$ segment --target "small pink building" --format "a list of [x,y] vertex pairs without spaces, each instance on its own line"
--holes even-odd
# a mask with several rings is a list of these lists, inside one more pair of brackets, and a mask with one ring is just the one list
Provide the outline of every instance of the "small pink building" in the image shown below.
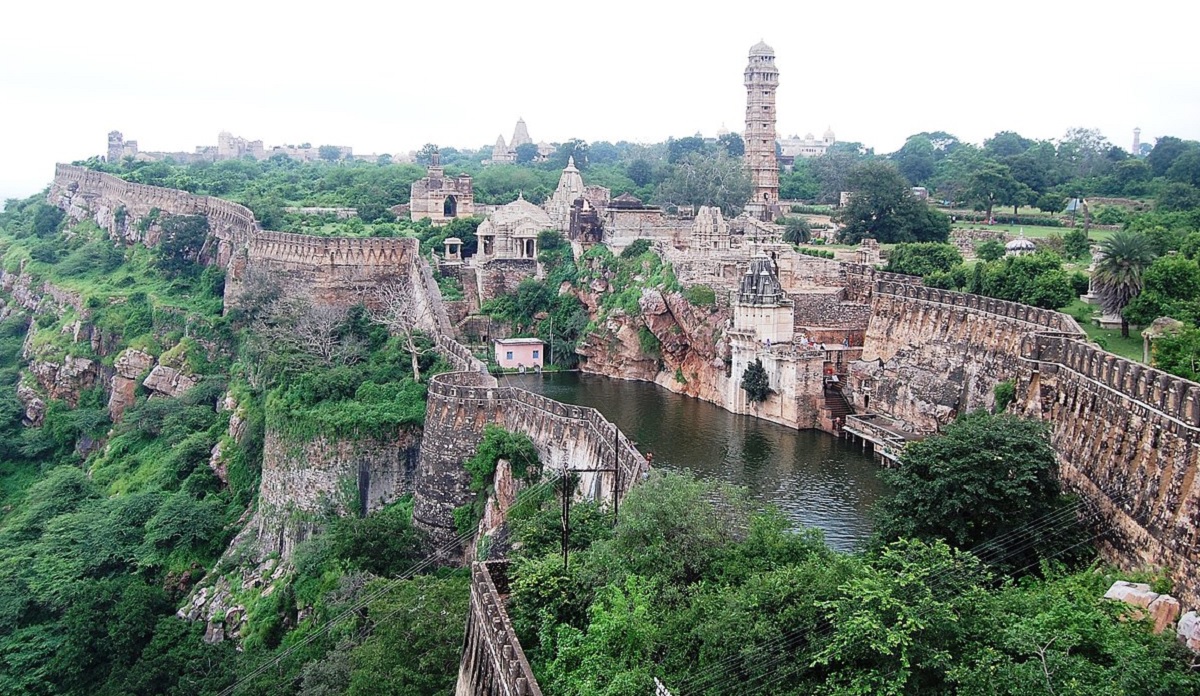
[[496,360],[500,367],[507,369],[525,367],[525,368],[540,367],[544,365],[544,344],[540,339],[532,338],[511,338],[494,340]]

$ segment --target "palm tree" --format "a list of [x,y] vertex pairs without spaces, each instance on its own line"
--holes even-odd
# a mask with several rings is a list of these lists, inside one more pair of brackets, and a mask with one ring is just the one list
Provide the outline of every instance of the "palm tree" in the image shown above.
[[1154,262],[1155,252],[1151,240],[1143,233],[1121,229],[1099,244],[1101,256],[1096,264],[1093,276],[1104,314],[1121,316],[1122,337],[1129,338],[1128,320],[1123,316],[1122,309],[1142,291],[1144,271]]

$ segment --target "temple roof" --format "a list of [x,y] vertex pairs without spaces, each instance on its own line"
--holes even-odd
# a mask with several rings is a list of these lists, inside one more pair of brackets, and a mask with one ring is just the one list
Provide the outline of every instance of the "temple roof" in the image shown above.
[[751,47],[749,55],[753,56],[758,55],[774,55],[773,49],[762,41],[761,41]]

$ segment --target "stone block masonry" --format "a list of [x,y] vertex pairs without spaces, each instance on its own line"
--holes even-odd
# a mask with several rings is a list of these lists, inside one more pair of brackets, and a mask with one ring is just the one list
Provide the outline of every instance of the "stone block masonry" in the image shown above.
[[[456,537],[453,510],[467,503],[474,495],[468,488],[470,478],[463,465],[481,442],[485,425],[493,423],[530,436],[538,450],[544,471],[599,469],[580,473],[576,496],[607,502],[621,497],[649,471],[649,465],[629,439],[595,409],[564,404],[519,388],[497,385],[495,379],[480,371],[445,373],[430,379],[426,415],[414,504],[414,524],[430,533],[433,544],[440,547]],[[447,560],[459,555],[457,551],[447,554]]]
[[872,313],[861,360],[851,367],[849,395],[857,408],[894,416],[918,432],[932,432],[959,412],[993,406],[992,386],[1010,378],[1018,384],[1015,411],[1047,421],[1065,488],[1079,494],[1098,516],[1094,524],[1100,548],[1110,560],[1125,568],[1152,566],[1167,568],[1184,605],[1200,606],[1200,389],[1200,385],[1105,352],[1090,344],[1071,316],[995,299],[876,279],[871,290]]
[[521,647],[505,608],[503,597],[508,594],[507,579],[507,563],[503,562],[473,563],[471,583],[471,598],[459,675],[454,696],[541,696],[541,691]]

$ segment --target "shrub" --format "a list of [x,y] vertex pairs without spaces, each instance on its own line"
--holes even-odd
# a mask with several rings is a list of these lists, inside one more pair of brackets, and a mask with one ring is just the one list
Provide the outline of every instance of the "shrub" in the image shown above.
[[639,257],[651,249],[651,240],[640,237],[620,252],[620,259],[631,259]]
[[688,286],[683,295],[687,301],[694,306],[709,307],[715,306],[716,302],[716,294],[714,289],[707,285],[701,284]]

